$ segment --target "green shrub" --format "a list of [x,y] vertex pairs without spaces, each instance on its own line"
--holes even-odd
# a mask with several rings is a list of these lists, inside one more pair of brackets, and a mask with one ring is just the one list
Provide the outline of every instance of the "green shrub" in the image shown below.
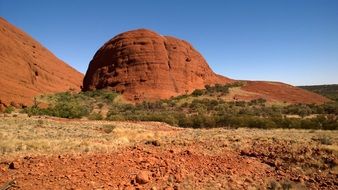
[[102,120],[103,118],[103,116],[99,113],[94,112],[94,113],[89,114],[88,119],[91,120]]
[[179,115],[178,116],[178,126],[180,127],[187,128],[191,128],[193,126],[193,122],[189,116],[188,118],[185,114],[181,114]]
[[107,114],[106,118],[107,120],[116,121],[123,121],[127,119],[123,116],[118,114],[114,115],[110,114],[110,115]]
[[262,105],[266,103],[266,100],[262,98],[258,98],[258,99],[251,100],[249,103],[249,105]]
[[304,117],[309,115],[313,113],[313,109],[307,105],[305,104],[296,104],[294,105],[290,105],[285,108],[284,111],[285,114],[300,115],[298,116]]
[[111,101],[115,101],[113,100],[119,95],[115,93],[107,93],[105,94],[104,94],[103,98],[107,100],[113,102]]
[[53,117],[54,116],[64,118],[80,118],[84,116],[86,116],[90,113],[90,109],[89,107],[85,105],[81,105],[77,102],[59,102],[54,106],[55,107],[49,108],[49,110]]
[[244,101],[236,101],[235,104],[236,106],[241,107],[246,107],[246,102]]
[[191,128],[212,128],[216,127],[216,122],[214,117],[201,114],[189,116],[186,116],[182,114],[178,116],[178,124],[180,127]]
[[9,106],[5,108],[4,113],[10,114],[11,113],[16,109],[12,106]]
[[198,97],[196,96],[202,96],[204,94],[204,90],[202,89],[197,89],[192,92],[192,96]]
[[229,93],[229,89],[230,87],[229,85],[225,85],[215,84],[214,86],[206,85],[205,87],[206,91],[207,92],[205,93],[210,95],[216,93],[220,93],[224,95],[228,93]]
[[337,102],[335,103],[325,103],[323,106],[324,112],[328,114],[333,114],[338,115],[338,104]]
[[34,105],[33,106],[24,108],[25,109],[21,110],[21,113],[27,113],[29,117],[35,115],[48,115],[50,114],[45,114],[45,110],[38,107],[39,106]]

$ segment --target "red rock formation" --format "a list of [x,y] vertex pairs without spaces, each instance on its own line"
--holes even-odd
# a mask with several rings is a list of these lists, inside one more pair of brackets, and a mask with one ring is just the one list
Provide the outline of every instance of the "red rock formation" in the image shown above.
[[[107,88],[124,94],[127,99],[133,101],[164,99],[191,92],[195,89],[202,89],[206,85],[230,83],[236,81],[225,77],[217,75],[212,71],[205,60],[188,42],[172,37],[162,36],[152,31],[143,29],[140,29],[120,34],[110,40],[101,47],[96,53],[90,64],[84,79],[83,86],[83,91]],[[270,102],[305,103],[323,103],[329,100],[317,94],[289,85],[281,83],[258,81],[247,81],[245,86],[241,87],[241,90],[234,91],[224,99],[235,100],[242,100],[246,101],[259,98],[263,98]]]
[[230,93],[225,97],[226,100],[231,101],[249,101],[262,98],[272,103],[301,103],[310,104],[314,103],[317,104],[321,104],[330,101],[330,100],[320,95],[294,86],[279,82],[259,81],[242,81],[244,86],[238,88],[230,89]]
[[70,89],[79,90],[83,79],[83,75],[59,59],[31,37],[2,18],[0,18],[0,88],[0,104],[8,105],[12,102],[16,104],[32,104],[34,96],[41,94],[55,92],[66,91]]
[[[297,103],[301,103],[310,104],[314,103],[317,104],[321,104],[330,101],[330,100],[318,94],[299,88],[294,86],[279,82],[257,81],[247,81],[245,86],[242,87],[242,90],[253,93],[248,98],[252,100],[253,99],[262,98],[270,102],[276,102]],[[246,100],[245,96],[243,96],[243,100]]]
[[83,90],[92,90],[106,88],[123,93],[126,98],[133,101],[142,100],[149,100],[169,98],[175,96],[191,92],[195,89],[202,89],[206,84],[227,83],[232,82],[232,80],[215,74],[210,68],[202,56],[187,42],[173,37],[163,36],[149,30],[140,29],[123,33],[110,40],[101,47],[96,53],[90,64],[84,79],[83,86]]

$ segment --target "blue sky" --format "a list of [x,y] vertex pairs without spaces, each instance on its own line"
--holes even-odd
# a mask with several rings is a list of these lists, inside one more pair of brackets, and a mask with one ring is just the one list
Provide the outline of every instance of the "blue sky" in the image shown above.
[[174,36],[189,41],[206,59],[211,67],[216,73],[237,79],[261,80],[282,81],[294,85],[317,84],[338,84],[338,0],[204,0],[170,0],[165,1],[145,0],[114,1],[109,0],[0,0],[0,15],[35,38],[58,57],[66,62],[84,74],[89,63],[95,53],[102,44],[119,33],[138,28],[148,28],[161,34]]

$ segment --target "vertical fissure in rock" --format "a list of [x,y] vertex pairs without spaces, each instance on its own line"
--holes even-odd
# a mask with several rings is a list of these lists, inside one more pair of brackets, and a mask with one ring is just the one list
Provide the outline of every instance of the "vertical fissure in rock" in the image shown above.
[[167,63],[169,70],[171,70],[170,55],[168,48],[168,46],[166,42],[166,40],[165,38],[164,45],[166,51],[167,59]]
[[169,70],[169,72],[168,70],[169,76],[172,82],[176,93],[178,93],[179,92],[175,79],[173,78],[171,70],[170,51],[166,42],[167,39],[164,40],[164,45],[166,52],[167,58],[167,62]]

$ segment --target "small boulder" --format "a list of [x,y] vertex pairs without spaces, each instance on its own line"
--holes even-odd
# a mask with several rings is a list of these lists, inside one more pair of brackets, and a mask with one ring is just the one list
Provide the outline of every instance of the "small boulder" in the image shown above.
[[19,163],[15,161],[14,161],[10,163],[8,168],[11,169],[18,169],[19,167]]
[[160,142],[157,140],[149,140],[148,142],[147,140],[145,144],[150,145],[150,144],[154,146],[161,146]]
[[145,184],[149,182],[150,182],[150,172],[146,171],[140,171],[142,172],[138,173],[135,179],[138,184]]

